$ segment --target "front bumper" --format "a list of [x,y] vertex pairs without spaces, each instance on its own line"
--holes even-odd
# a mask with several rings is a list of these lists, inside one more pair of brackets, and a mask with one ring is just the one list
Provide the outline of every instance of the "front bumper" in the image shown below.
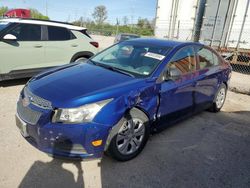
[[[102,157],[105,146],[106,140],[108,136],[110,128],[109,126],[95,123],[94,122],[78,124],[70,124],[52,123],[50,122],[52,112],[48,110],[41,109],[31,104],[25,108],[32,111],[39,112],[41,115],[39,119],[36,124],[32,124],[26,120],[22,117],[23,115],[18,111],[16,115],[16,123],[20,130],[20,124],[24,124],[21,130],[26,134],[23,134],[24,138],[31,144],[38,149],[50,155],[55,156],[74,158],[98,158]],[[102,140],[102,144],[99,146],[93,146],[92,142],[97,140]]]

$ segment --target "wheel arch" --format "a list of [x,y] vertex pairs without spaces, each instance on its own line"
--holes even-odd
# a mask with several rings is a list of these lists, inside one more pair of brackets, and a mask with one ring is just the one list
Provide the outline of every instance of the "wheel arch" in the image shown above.
[[225,84],[226,88],[227,90],[228,88],[228,83],[225,81],[221,82],[224,84]]
[[118,132],[122,125],[122,122],[124,115],[128,114],[131,110],[134,110],[140,113],[141,113],[147,117],[148,121],[150,121],[149,117],[150,117],[148,113],[142,108],[138,106],[134,106],[131,108],[126,109],[123,116],[122,117],[115,126],[112,127],[107,138],[104,151],[107,151],[108,147],[109,147],[110,143],[113,138]]
[[73,55],[70,61],[71,62],[73,62],[77,59],[81,57],[89,58],[93,56],[95,54],[89,51],[80,51],[82,52],[77,52],[77,53]]
[[146,110],[139,106],[135,106],[129,109],[127,109],[125,113],[127,113],[132,110],[135,110],[143,114],[147,117],[148,120],[150,120],[150,116],[148,112]]

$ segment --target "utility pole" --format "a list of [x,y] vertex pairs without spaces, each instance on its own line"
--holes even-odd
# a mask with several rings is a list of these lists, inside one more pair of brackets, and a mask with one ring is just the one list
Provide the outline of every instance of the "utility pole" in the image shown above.
[[134,0],[131,0],[131,22],[130,25],[131,23],[130,29],[132,33],[133,31],[134,17]]
[[119,21],[117,17],[116,19],[116,35],[118,35],[119,29]]
[[80,26],[83,27],[83,17],[81,15],[80,20]]
[[46,12],[46,16],[48,16],[48,4],[47,0],[46,1],[46,5],[45,6]]

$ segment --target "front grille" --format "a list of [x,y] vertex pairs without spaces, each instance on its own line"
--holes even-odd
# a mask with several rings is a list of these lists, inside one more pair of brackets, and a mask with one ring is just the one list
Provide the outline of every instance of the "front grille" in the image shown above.
[[28,87],[25,87],[24,90],[24,97],[28,99],[30,102],[31,103],[34,105],[44,109],[52,109],[52,105],[50,101],[47,100],[35,95],[26,88]]
[[41,113],[37,111],[35,111],[31,109],[28,106],[26,107],[25,108],[20,100],[17,104],[17,112],[21,119],[25,121],[25,122],[33,125],[37,124],[37,123],[41,116]]

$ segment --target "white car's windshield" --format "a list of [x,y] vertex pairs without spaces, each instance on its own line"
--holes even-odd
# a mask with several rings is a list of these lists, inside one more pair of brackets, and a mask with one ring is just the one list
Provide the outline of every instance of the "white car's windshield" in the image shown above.
[[0,31],[7,27],[9,24],[9,22],[0,22]]
[[125,42],[117,44],[110,48],[93,57],[90,61],[95,64],[107,68],[113,69],[127,73],[136,77],[146,77],[150,75],[156,68],[165,57],[170,48],[147,44],[142,43],[133,41],[128,41],[130,42]]

